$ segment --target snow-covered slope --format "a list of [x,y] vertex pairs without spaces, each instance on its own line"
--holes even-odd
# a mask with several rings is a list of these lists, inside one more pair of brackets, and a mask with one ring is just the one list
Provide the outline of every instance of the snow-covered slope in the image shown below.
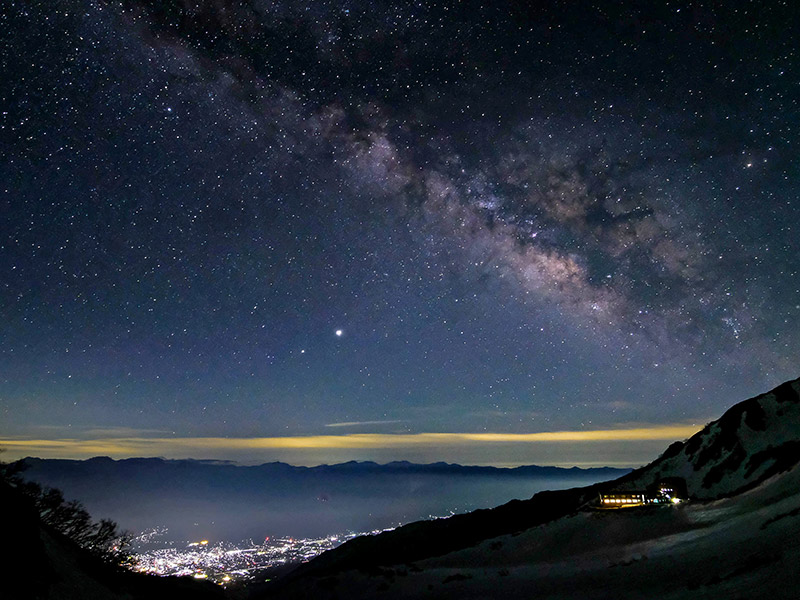
[[787,470],[800,461],[800,378],[783,384],[769,392],[739,403],[685,442],[675,442],[658,460],[620,479],[619,489],[643,489],[662,478],[675,476],[685,479],[690,497],[697,499],[712,499],[734,494],[750,488],[774,474]]
[[793,468],[740,495],[711,502],[656,506],[630,510],[581,512],[523,532],[487,540],[475,547],[416,563],[369,570],[349,570],[284,589],[279,598],[359,598],[534,599],[541,600],[628,599],[657,598],[661,600],[734,598],[782,600],[797,599],[800,573],[800,467]]

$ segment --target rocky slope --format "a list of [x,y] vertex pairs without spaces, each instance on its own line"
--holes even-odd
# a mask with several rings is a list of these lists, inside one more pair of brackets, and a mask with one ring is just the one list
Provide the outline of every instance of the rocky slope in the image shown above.
[[736,494],[753,487],[775,474],[785,471],[800,461],[800,378],[785,383],[766,393],[739,403],[727,411],[724,415],[684,442],[675,442],[658,460],[620,479],[619,489],[642,489],[664,477],[676,476],[685,479],[691,498],[707,500]]

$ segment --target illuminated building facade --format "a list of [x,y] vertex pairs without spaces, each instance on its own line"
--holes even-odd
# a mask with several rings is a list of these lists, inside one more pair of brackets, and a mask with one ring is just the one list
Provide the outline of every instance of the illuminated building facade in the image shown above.
[[688,498],[685,481],[679,478],[666,478],[658,482],[646,491],[615,491],[599,494],[599,508],[617,508],[657,504],[678,503]]
[[627,506],[637,506],[647,504],[647,495],[643,492],[610,492],[612,493],[600,494],[600,506],[604,508],[611,508]]

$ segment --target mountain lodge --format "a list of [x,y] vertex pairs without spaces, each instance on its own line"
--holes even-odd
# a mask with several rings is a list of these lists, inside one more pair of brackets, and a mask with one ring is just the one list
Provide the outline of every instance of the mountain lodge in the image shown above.
[[599,494],[599,508],[607,509],[659,504],[678,503],[688,498],[685,480],[679,478],[664,478],[646,491],[615,491]]

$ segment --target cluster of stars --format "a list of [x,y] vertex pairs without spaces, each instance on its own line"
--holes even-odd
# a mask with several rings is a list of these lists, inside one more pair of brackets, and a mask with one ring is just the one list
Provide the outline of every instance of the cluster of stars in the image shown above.
[[792,10],[782,3],[691,8],[668,3],[642,8],[596,1],[579,10],[559,1],[548,7],[415,2],[401,7],[360,3],[205,4],[190,11],[181,3],[127,0],[110,6],[71,0],[54,11],[43,2],[9,2],[0,16],[3,31],[0,129],[10,140],[0,172],[3,225],[0,239],[2,406],[13,433],[56,424],[161,426],[189,435],[311,433],[330,422],[406,420],[412,430],[486,430],[486,406],[492,407],[491,427],[523,431],[534,413],[542,427],[568,427],[577,420],[612,425],[622,419],[645,422],[713,416],[735,398],[792,377],[800,341],[797,331],[799,205],[795,161],[797,49],[786,29]]

